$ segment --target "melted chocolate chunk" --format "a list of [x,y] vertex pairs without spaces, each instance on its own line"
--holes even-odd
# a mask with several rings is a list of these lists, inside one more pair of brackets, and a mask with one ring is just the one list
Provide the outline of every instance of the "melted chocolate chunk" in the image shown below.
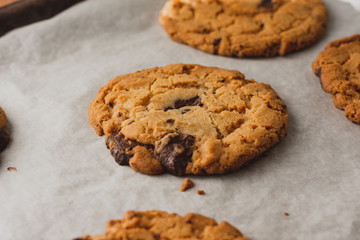
[[162,147],[161,151],[157,154],[159,162],[163,165],[166,170],[171,173],[179,176],[185,174],[185,172],[188,160],[191,159],[192,151],[192,146],[195,140],[194,136],[178,133],[180,134],[170,134],[166,135],[163,139],[165,139],[166,145]]
[[272,0],[264,0],[257,6],[260,8],[272,8],[273,6]]
[[166,122],[167,123],[173,124],[175,121],[174,119],[167,119]]
[[1,128],[3,129],[0,129],[0,152],[1,152],[5,149],[9,142],[10,138],[10,136],[8,132],[5,128]]
[[187,65],[183,66],[182,72],[185,74],[191,74],[191,71],[196,67],[192,66]]
[[201,102],[201,98],[198,96],[197,96],[190,99],[183,100],[181,99],[176,101],[174,105],[176,106],[174,107],[169,107],[165,109],[165,111],[173,109],[179,109],[186,106],[203,106],[203,104]]
[[[154,150],[154,146],[140,143],[134,140],[125,139],[125,136],[121,134],[111,134],[109,138],[107,139],[106,144],[115,160],[118,164],[123,165],[129,165],[129,161],[132,156],[131,150],[137,146],[144,146],[150,150],[153,155],[163,166],[167,171],[175,175],[181,175],[185,174],[187,163],[191,158],[192,152],[192,146],[195,140],[194,136],[178,133],[170,133],[163,137],[164,144],[162,145],[160,150],[155,155]],[[112,141],[114,145],[110,149],[110,144]]]
[[185,106],[202,106],[201,100],[202,99],[198,96],[195,97],[187,100],[177,100],[175,103],[175,108],[178,109]]
[[[125,139],[125,136],[121,134],[115,135],[117,134],[111,134],[109,138],[107,139],[106,144],[107,148],[110,149],[111,154],[119,165],[128,165],[130,158],[134,155],[130,153],[132,149],[136,147],[137,146],[144,146],[150,149],[154,148],[150,145],[142,144],[134,140]],[[111,140],[114,144],[114,145],[111,149],[110,146],[109,147]]]
[[185,109],[180,113],[184,114],[190,111],[190,109]]

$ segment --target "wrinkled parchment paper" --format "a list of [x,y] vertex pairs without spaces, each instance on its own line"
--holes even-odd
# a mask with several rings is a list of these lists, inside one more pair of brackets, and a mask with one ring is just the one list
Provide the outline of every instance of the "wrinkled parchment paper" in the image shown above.
[[[13,31],[0,39],[0,104],[8,115],[12,140],[7,150],[0,155],[0,240],[42,239],[69,239],[86,234],[99,234],[104,232],[106,222],[110,219],[122,218],[125,211],[158,209],[183,214],[190,212],[198,212],[222,221],[228,221],[253,240],[294,239],[360,239],[360,126],[352,123],[344,117],[344,112],[334,108],[330,95],[323,92],[311,69],[312,62],[329,41],[360,32],[360,14],[350,4],[333,0],[325,0],[329,13],[330,22],[325,37],[312,47],[285,57],[246,59],[239,59],[211,55],[171,41],[158,22],[156,17],[165,0],[90,0],[77,5],[54,18]],[[184,193],[177,191],[183,178],[166,174],[161,176],[147,176],[116,164],[106,148],[103,137],[98,137],[87,121],[88,105],[99,89],[115,76],[147,68],[178,63],[193,63],[239,70],[249,78],[271,84],[288,106],[290,116],[288,136],[267,154],[235,173],[223,176],[192,177],[197,187]],[[197,189],[205,190],[206,196],[200,196],[195,193]],[[16,167],[18,171],[8,171],[7,167]]]

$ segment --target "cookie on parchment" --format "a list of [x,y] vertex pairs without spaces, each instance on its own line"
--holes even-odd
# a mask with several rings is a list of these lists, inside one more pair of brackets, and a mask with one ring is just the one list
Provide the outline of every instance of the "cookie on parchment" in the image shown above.
[[351,121],[360,125],[360,34],[340,39],[329,43],[326,48],[318,56],[315,62],[313,62],[313,71],[320,79],[323,90],[333,95],[333,101],[335,106],[340,109],[345,110],[345,116]]
[[7,119],[5,113],[1,107],[0,108],[0,152],[1,152],[5,149],[9,142],[10,138],[9,132],[7,130]]
[[170,36],[175,41],[186,44],[210,53],[228,56],[241,57],[261,56],[268,57],[279,55],[284,55],[302,49],[311,45],[318,41],[324,33],[327,25],[327,13],[326,8],[321,0],[201,0],[168,0],[160,13],[159,19],[165,30]]
[[140,239],[145,240],[160,240],[181,239],[204,240],[249,240],[241,232],[227,222],[221,222],[219,225],[214,219],[206,217],[200,214],[190,213],[183,217],[175,213],[171,214],[160,211],[148,211],[142,212],[128,211],[122,220],[110,220],[107,225],[106,235],[89,236],[89,235],[74,239],[75,240],[121,240],[125,239],[130,240],[136,240]]
[[286,107],[273,89],[268,85],[245,79],[244,75],[240,72],[212,67],[206,67],[198,65],[174,64],[159,68],[153,68],[114,78],[105,86],[101,88],[96,97],[89,106],[89,121],[99,135],[105,135],[106,143],[117,163],[121,165],[129,165],[136,171],[149,174],[160,174],[165,171],[175,175],[194,174],[221,174],[237,170],[244,164],[257,157],[280,141],[286,134],[288,123],[288,113]]

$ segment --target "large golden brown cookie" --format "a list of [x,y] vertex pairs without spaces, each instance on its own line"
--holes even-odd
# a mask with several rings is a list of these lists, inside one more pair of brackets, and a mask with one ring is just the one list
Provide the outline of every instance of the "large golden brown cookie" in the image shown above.
[[210,53],[228,56],[246,57],[251,56],[262,56],[269,57],[277,55],[283,55],[309,46],[316,42],[324,33],[327,23],[327,13],[325,5],[319,0],[168,0],[160,14],[160,21],[171,38],[177,42],[184,43]]
[[170,214],[160,211],[152,211],[140,212],[130,211],[125,214],[124,219],[120,220],[110,220],[107,225],[107,229],[105,235],[89,236],[89,235],[74,239],[75,240],[148,240],[183,240],[187,239],[196,240],[248,240],[240,231],[226,222],[217,223],[214,219],[203,216],[199,214],[190,213],[183,217],[176,214]]
[[326,49],[319,54],[315,62],[313,62],[313,71],[321,79],[322,88],[327,92],[333,94],[333,101],[335,106],[340,109],[345,110],[345,116],[351,121],[360,125],[360,35],[358,34],[353,36],[344,38],[336,41],[331,42],[327,45]]
[[175,175],[192,174],[222,174],[239,169],[242,165],[255,158],[280,141],[286,135],[288,120],[288,113],[286,107],[276,93],[269,85],[258,83],[252,80],[246,80],[242,73],[224,69],[194,65],[175,64],[159,68],[149,69],[126,75],[117,77],[101,88],[96,97],[89,106],[89,120],[99,136],[105,134],[106,143],[116,161],[121,165],[130,165],[134,170],[149,174],[159,174],[166,171]]
[[0,108],[0,152],[1,152],[5,149],[9,142],[10,138],[10,136],[6,128],[7,128],[7,119],[5,113],[1,107]]

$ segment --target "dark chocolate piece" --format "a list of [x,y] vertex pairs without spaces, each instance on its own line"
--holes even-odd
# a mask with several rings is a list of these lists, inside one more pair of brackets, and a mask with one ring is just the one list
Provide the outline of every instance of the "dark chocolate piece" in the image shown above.
[[185,106],[202,106],[201,100],[202,99],[198,96],[195,97],[187,100],[177,100],[175,103],[175,108],[178,109]]
[[[134,155],[130,153],[132,149],[136,147],[137,146],[144,146],[150,149],[153,148],[151,145],[142,144],[134,140],[126,139],[125,139],[124,135],[120,134],[111,134],[109,138],[108,139],[107,138],[106,145],[110,151],[111,154],[119,165],[128,165],[130,158]],[[110,144],[111,140],[114,144],[115,145],[111,148],[110,149]]]
[[[188,160],[192,159],[191,158],[192,152],[192,146],[195,140],[194,136],[178,133],[171,133],[164,136],[162,140],[166,142],[156,154],[154,154],[154,146],[140,143],[134,140],[125,139],[125,136],[121,134],[111,134],[107,140],[106,144],[109,149],[111,154],[119,165],[129,165],[129,161],[132,156],[131,150],[137,146],[144,146],[149,149],[154,156],[163,166],[167,171],[175,175],[183,175],[185,172]],[[114,146],[110,147],[110,142],[113,142]]]
[[272,8],[273,6],[272,0],[264,0],[257,6],[260,8]]
[[183,109],[181,113],[184,114],[190,111],[190,109],[184,109],[184,111]]
[[169,107],[165,109],[165,111],[173,109],[179,109],[186,106],[203,106],[203,104],[201,102],[201,98],[198,96],[197,96],[190,99],[182,100],[184,99],[177,100],[174,105],[176,106],[172,107]]
[[174,119],[167,119],[166,122],[167,123],[173,124],[175,121]]
[[188,160],[191,159],[192,151],[192,146],[195,140],[194,136],[189,135],[180,133],[175,135],[170,133],[164,136],[164,138],[169,138],[165,140],[168,143],[164,146],[162,148],[158,153],[158,160],[164,167],[167,171],[175,175],[181,176],[185,174],[185,172]]

